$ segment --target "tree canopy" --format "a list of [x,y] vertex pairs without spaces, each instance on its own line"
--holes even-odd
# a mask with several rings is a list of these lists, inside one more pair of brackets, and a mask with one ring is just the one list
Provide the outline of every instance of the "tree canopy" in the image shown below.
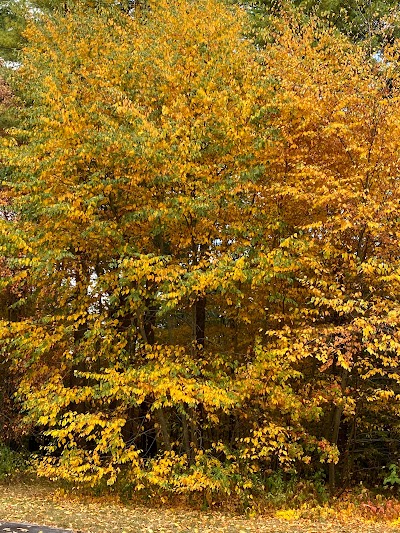
[[3,363],[17,370],[19,395],[28,422],[44,431],[47,447],[38,470],[45,475],[81,482],[113,484],[122,478],[135,489],[165,489],[177,492],[244,493],[263,487],[269,474],[276,469],[308,475],[325,468],[333,492],[339,475],[344,480],[365,463],[377,469],[397,459],[399,391],[399,217],[399,43],[395,40],[382,48],[380,61],[372,60],[365,48],[314,16],[304,18],[286,11],[270,18],[265,46],[256,46],[249,36],[251,23],[247,10],[213,0],[160,0],[133,11],[109,5],[78,4],[28,24],[22,66],[15,74],[15,88],[24,109],[18,125],[2,140],[3,188],[9,215],[1,217],[1,244],[5,267],[1,286],[6,303],[0,326],[0,344]]

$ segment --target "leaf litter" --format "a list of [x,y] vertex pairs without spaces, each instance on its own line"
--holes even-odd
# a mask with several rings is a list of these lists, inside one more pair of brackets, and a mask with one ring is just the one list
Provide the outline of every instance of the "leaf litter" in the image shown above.
[[77,533],[177,533],[185,532],[202,533],[355,533],[390,533],[399,532],[399,525],[380,522],[369,522],[361,519],[343,520],[340,515],[335,519],[307,519],[287,520],[266,516],[258,516],[254,518],[232,515],[228,513],[192,510],[171,507],[161,508],[157,506],[131,505],[119,503],[115,500],[100,498],[91,498],[66,494],[52,487],[50,483],[24,483],[20,482],[0,485],[0,520],[43,525],[69,529]]

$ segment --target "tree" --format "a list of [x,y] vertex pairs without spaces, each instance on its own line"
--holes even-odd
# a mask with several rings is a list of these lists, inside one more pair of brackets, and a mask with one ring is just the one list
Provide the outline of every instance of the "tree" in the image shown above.
[[21,32],[23,25],[23,19],[21,18],[13,7],[11,2],[3,2],[0,8],[0,57],[4,60],[15,60],[17,56],[17,53],[21,45]]
[[[365,49],[314,19],[303,21],[296,16],[271,20],[269,45],[258,49],[245,37],[249,24],[246,12],[214,1],[155,2],[146,13],[127,14],[113,7],[75,8],[30,26],[25,34],[29,42],[20,73],[19,91],[27,96],[26,121],[5,144],[2,157],[10,163],[8,182],[18,223],[2,220],[2,246],[10,264],[18,267],[12,281],[26,290],[22,299],[34,311],[17,322],[2,320],[0,334],[2,352],[25,374],[19,390],[29,419],[42,427],[50,441],[40,472],[79,481],[114,483],[122,474],[135,488],[160,487],[177,491],[240,492],[262,483],[273,468],[311,472],[327,461],[332,492],[335,488],[337,452],[342,451],[341,474],[360,458],[350,452],[360,430],[370,435],[373,425],[382,432],[395,410],[398,385],[397,217],[398,195],[398,98],[397,45],[386,47],[381,65],[366,60]],[[369,406],[377,399],[384,417]]]
[[248,2],[250,11],[253,16],[253,23],[255,27],[254,35],[257,40],[262,41],[262,28],[269,28],[269,17],[279,15],[291,10],[305,17],[318,17],[327,24],[334,27],[355,42],[363,43],[368,46],[370,56],[399,37],[399,16],[398,3],[394,1],[371,0],[367,2],[356,0],[258,0]]
[[[74,8],[75,0],[5,0],[0,7],[0,58],[6,61],[11,61],[15,62],[19,61],[21,50],[25,44],[24,33],[27,22],[35,17],[37,24],[42,16],[47,17],[52,14],[63,14]],[[120,9],[127,12],[135,6],[139,6],[141,3],[129,0],[122,0],[118,2],[113,2],[109,0],[79,0],[80,5],[85,5],[90,8],[99,8],[111,6],[115,9]]]
[[[234,363],[216,350],[205,351],[205,317],[207,300],[226,298],[236,280],[237,261],[243,243],[238,216],[250,208],[246,184],[259,170],[251,155],[257,125],[252,116],[266,107],[261,95],[271,90],[250,45],[241,38],[243,15],[239,10],[232,12],[212,1],[208,3],[157,4],[145,21],[108,10],[71,12],[42,28],[32,26],[26,36],[34,43],[24,61],[23,83],[36,104],[31,110],[28,142],[15,150],[14,163],[21,173],[17,179],[15,208],[21,215],[20,229],[26,236],[17,252],[29,267],[29,278],[36,304],[36,317],[17,324],[6,349],[19,352],[27,368],[25,383],[26,405],[34,419],[47,427],[62,448],[64,468],[47,466],[50,471],[97,480],[106,475],[112,483],[121,463],[130,462],[140,468],[139,453],[147,417],[156,435],[162,462],[194,464],[196,455],[212,449],[220,417],[238,402],[232,382]],[[192,484],[206,465],[199,456]],[[158,467],[157,460],[148,477],[156,484]],[[174,460],[170,459],[174,440],[181,442]],[[205,475],[199,486],[215,483]],[[200,433],[199,419],[209,431]],[[191,316],[191,328],[183,322]]]
[[[322,394],[333,404],[331,415],[327,411],[323,431],[332,443],[339,444],[348,461],[358,460],[350,452],[360,435],[365,443],[374,434],[398,436],[398,426],[393,415],[397,408],[399,347],[398,340],[398,298],[397,207],[400,193],[396,170],[398,162],[397,131],[399,120],[397,113],[398,77],[397,70],[398,44],[388,48],[379,68],[367,61],[362,47],[355,47],[313,24],[298,31],[297,21],[292,29],[288,22],[270,49],[271,65],[281,86],[277,128],[282,133],[280,165],[274,168],[275,189],[287,241],[287,253],[296,258],[296,276],[292,287],[287,287],[287,300],[292,301],[291,309],[286,309],[281,318],[287,332],[280,327],[276,334],[292,358],[302,354],[304,367],[308,359],[311,365],[307,392],[312,396]],[[377,421],[378,412],[370,406],[372,401],[384,401],[379,409],[383,416]],[[334,464],[330,465],[330,484],[333,491],[335,483]]]

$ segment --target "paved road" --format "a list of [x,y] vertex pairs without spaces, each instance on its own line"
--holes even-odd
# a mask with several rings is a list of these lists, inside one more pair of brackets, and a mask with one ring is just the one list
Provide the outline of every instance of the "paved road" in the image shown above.
[[0,522],[0,533],[73,533],[69,530],[66,530],[51,528],[43,526],[31,525],[14,523],[4,522]]

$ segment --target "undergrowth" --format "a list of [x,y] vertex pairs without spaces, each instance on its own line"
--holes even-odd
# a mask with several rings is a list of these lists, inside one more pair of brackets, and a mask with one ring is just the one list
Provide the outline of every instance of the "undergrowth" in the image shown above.
[[12,450],[4,444],[0,444],[0,481],[4,481],[8,479],[12,479],[22,474],[22,473],[26,473],[29,469],[29,459],[27,455],[23,453],[17,452]]

